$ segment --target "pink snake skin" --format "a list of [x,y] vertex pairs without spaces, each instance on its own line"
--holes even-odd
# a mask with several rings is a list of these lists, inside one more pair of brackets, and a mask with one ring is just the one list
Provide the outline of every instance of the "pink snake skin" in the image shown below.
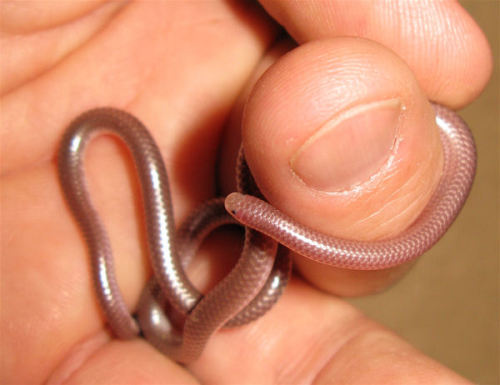
[[[413,260],[434,245],[452,224],[466,200],[474,178],[476,163],[476,151],[471,133],[465,122],[454,112],[442,106],[434,104],[444,152],[444,165],[441,180],[427,205],[417,220],[406,230],[396,238],[374,242],[362,242],[339,239],[313,230],[301,225],[263,200],[247,166],[242,151],[237,166],[238,192],[206,202],[191,215],[179,229],[175,231],[167,174],[159,149],[143,124],[129,113],[111,108],[99,108],[83,113],[70,124],[61,142],[58,157],[59,177],[67,202],[84,235],[91,259],[96,293],[104,314],[114,334],[121,339],[133,338],[141,334],[160,351],[180,363],[190,363],[199,357],[211,335],[222,327],[235,327],[255,320],[269,310],[279,298],[289,279],[291,263],[287,255],[287,248],[318,262],[342,268],[368,270],[389,268]],[[148,249],[154,273],[141,295],[136,317],[131,315],[122,297],[115,278],[112,253],[107,233],[90,199],[84,174],[83,155],[87,144],[97,133],[110,133],[121,138],[132,154],[140,181],[146,221]],[[206,235],[219,226],[238,223],[245,226],[245,241],[241,255],[232,271],[207,294],[201,294],[188,279],[184,271]]]

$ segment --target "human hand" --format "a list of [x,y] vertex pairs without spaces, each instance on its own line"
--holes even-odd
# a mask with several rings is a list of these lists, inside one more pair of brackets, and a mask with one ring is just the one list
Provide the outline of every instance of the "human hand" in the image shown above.
[[[176,215],[179,221],[197,204],[215,194],[217,153],[221,151],[221,186],[231,191],[232,157],[236,149],[241,107],[248,77],[255,77],[288,45],[284,42],[259,60],[278,32],[276,26],[254,6],[214,3],[104,4],[92,11],[94,3],[59,3],[47,12],[46,7],[3,5],[2,119],[3,292],[3,377],[9,382],[40,382],[73,373],[68,382],[121,383],[152,382],[280,383],[317,382],[460,382],[459,378],[363,316],[345,302],[323,294],[295,279],[277,306],[267,316],[245,327],[217,333],[200,360],[185,370],[159,354],[143,340],[125,342],[108,339],[91,285],[88,257],[83,240],[61,196],[53,160],[62,130],[73,117],[92,106],[112,105],[133,112],[150,128],[164,153],[171,182]],[[487,45],[479,30],[456,3],[416,5],[413,11],[386,10],[386,6],[331,4],[336,13],[316,7],[272,2],[263,5],[299,42],[350,34],[371,38],[396,52],[366,41],[341,38],[309,44],[280,60],[261,80],[250,98],[244,120],[244,144],[256,177],[270,201],[306,224],[345,238],[368,239],[393,235],[409,224],[423,207],[439,175],[440,149],[427,98],[457,108],[475,99],[487,80],[491,65]],[[407,108],[399,130],[407,145],[391,173],[384,174],[360,191],[324,198],[313,191],[298,191],[282,170],[289,170],[289,151],[300,147],[300,138],[352,106],[399,96]],[[94,199],[107,225],[113,244],[120,286],[131,310],[149,273],[143,249],[140,207],[134,174],[121,147],[108,138],[98,138],[88,149],[86,165]],[[295,258],[303,275],[320,287],[342,294],[355,294],[378,289],[391,281],[386,272],[368,274],[329,270]],[[235,240],[220,236],[208,243],[205,255],[232,254],[238,250]],[[391,19],[382,21],[383,10],[407,30],[396,36]],[[204,261],[194,266],[193,279],[203,274]],[[230,113],[232,117],[222,140],[220,131]],[[372,134],[371,141],[384,136],[381,131]],[[407,61],[410,71],[398,57]]]

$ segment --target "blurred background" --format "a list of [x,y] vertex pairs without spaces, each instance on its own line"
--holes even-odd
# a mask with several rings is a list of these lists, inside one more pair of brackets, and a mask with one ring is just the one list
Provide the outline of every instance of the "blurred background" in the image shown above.
[[499,167],[500,95],[499,67],[500,52],[500,0],[469,0],[460,2],[480,25],[487,36],[493,51],[495,63],[494,73],[486,90],[474,104],[459,112],[473,130],[478,150],[478,166],[476,178],[469,200],[455,223],[447,234],[430,252],[426,253],[407,276],[395,286],[384,293],[349,301],[376,320],[392,329],[420,350],[474,382],[481,384],[500,384],[500,336],[499,269],[500,253],[499,204],[500,196],[499,189],[500,171]]

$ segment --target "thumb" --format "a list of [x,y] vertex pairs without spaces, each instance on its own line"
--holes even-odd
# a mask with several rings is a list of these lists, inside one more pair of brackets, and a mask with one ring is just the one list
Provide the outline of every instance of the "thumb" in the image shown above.
[[[243,120],[243,144],[247,160],[257,183],[265,197],[276,207],[306,226],[337,237],[358,240],[375,240],[397,235],[416,219],[428,201],[440,177],[442,162],[441,147],[433,110],[405,63],[389,50],[366,39],[338,38],[306,44],[289,53],[276,62],[257,83],[247,103]],[[408,266],[378,271],[349,271],[317,264],[297,255],[295,264],[306,278],[321,288],[342,295],[358,295],[379,290],[398,278]]]

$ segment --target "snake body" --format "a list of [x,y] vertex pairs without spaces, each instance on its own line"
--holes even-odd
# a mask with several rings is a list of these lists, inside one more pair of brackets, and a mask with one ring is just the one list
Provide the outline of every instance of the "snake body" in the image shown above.
[[[398,265],[418,257],[439,240],[453,222],[468,196],[475,172],[476,156],[473,138],[465,122],[451,110],[439,105],[434,105],[444,153],[444,165],[441,179],[433,195],[421,215],[409,229],[393,239],[374,242],[349,241],[329,236],[303,226],[265,202],[261,197],[241,152],[237,168],[238,193],[208,201],[196,210],[176,232],[174,228],[173,212],[166,170],[158,147],[146,128],[138,119],[124,111],[112,108],[97,108],[84,113],[75,119],[66,130],[60,145],[58,160],[59,177],[67,202],[83,233],[91,256],[94,285],[103,312],[114,334],[121,339],[134,338],[140,333],[159,350],[178,362],[188,363],[198,359],[211,335],[220,328],[243,325],[263,315],[278,300],[289,278],[291,266],[284,246],[318,262],[351,269],[383,269]],[[148,248],[154,275],[145,287],[138,305],[137,320],[131,315],[122,297],[115,278],[112,253],[108,236],[90,198],[84,174],[83,159],[84,150],[92,137],[104,131],[120,137],[132,154],[140,181],[145,213]],[[184,270],[204,238],[213,229],[222,225],[239,223],[245,225],[245,242],[241,255],[232,271],[211,291],[204,296],[188,280]]]

